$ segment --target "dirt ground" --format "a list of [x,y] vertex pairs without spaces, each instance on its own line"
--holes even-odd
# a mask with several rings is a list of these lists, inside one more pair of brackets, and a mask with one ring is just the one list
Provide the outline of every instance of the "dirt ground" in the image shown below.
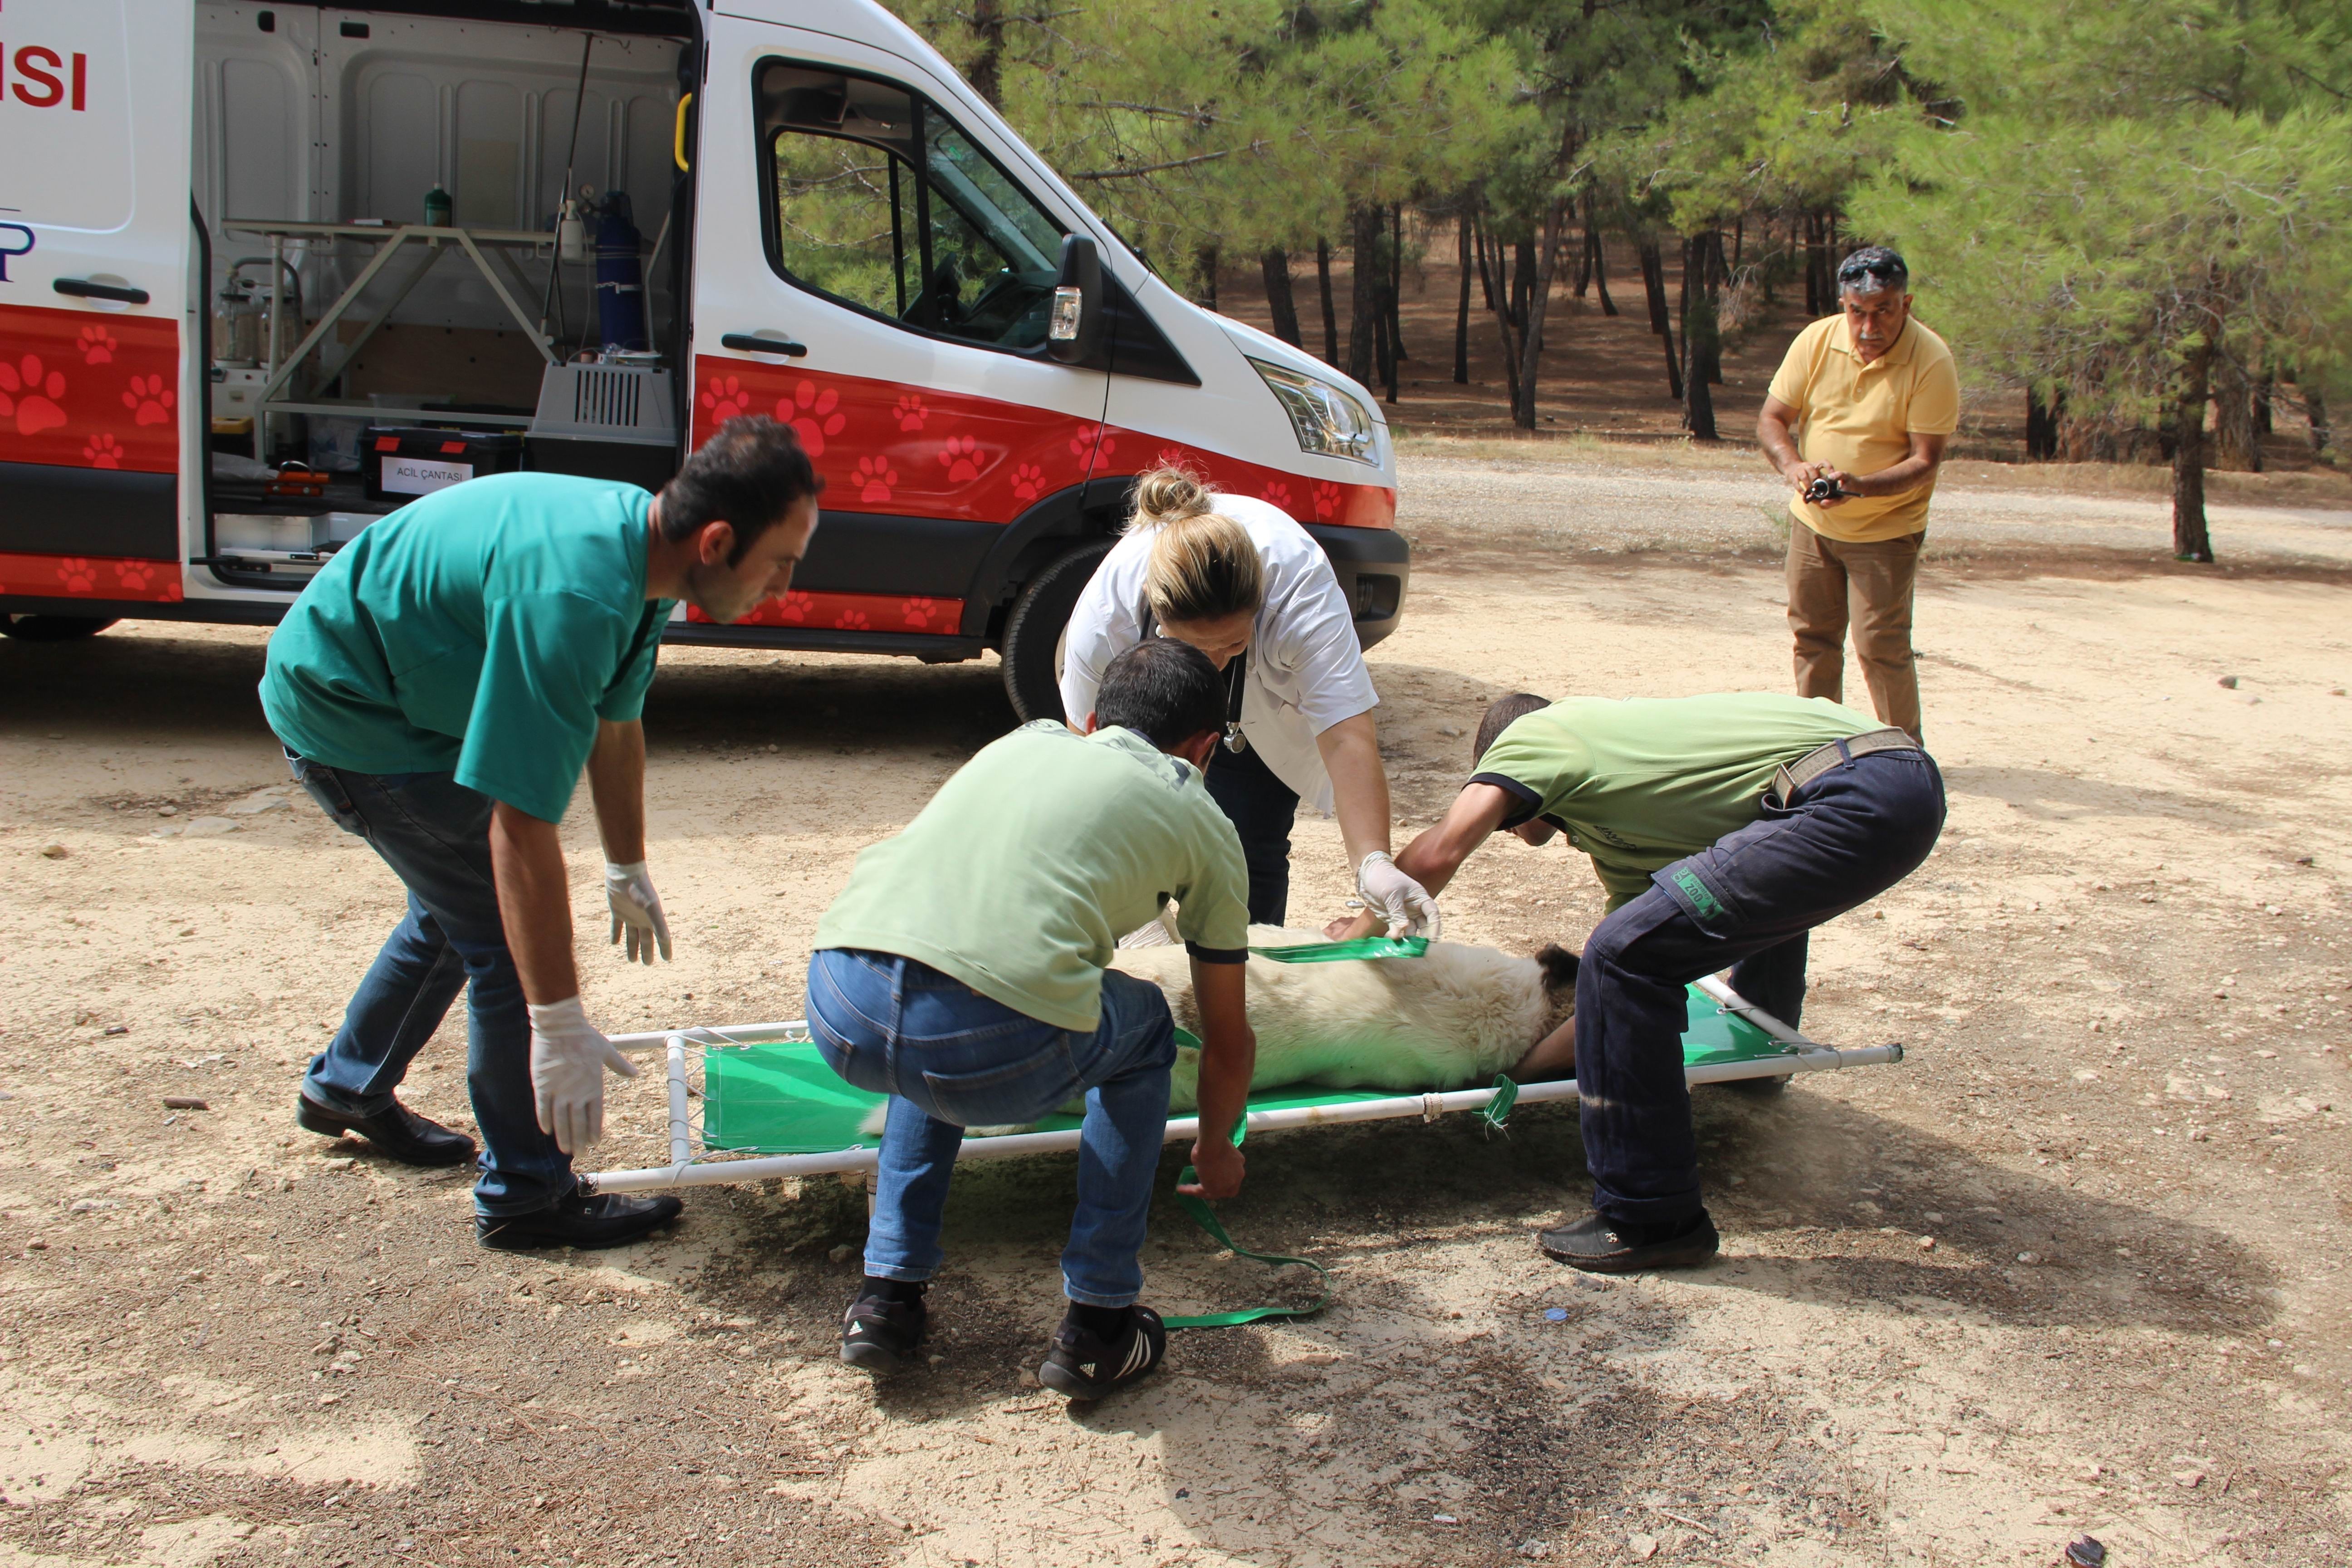
[[[1808,1030],[1832,1044],[1904,1043],[1907,1064],[1811,1076],[1772,1102],[1704,1090],[1696,1106],[1722,1258],[1691,1274],[1602,1281],[1549,1265],[1528,1233],[1586,1198],[1573,1110],[1523,1109],[1499,1137],[1460,1117],[1253,1139],[1249,1190],[1225,1214],[1244,1243],[1328,1263],[1337,1298],[1313,1321],[1179,1335],[1163,1375],[1097,1406],[1066,1405],[1025,1377],[1051,1328],[1070,1158],[977,1165],[957,1179],[933,1364],[878,1385],[834,1359],[864,1202],[835,1180],[696,1194],[675,1234],[620,1253],[517,1258],[475,1247],[464,1175],[415,1172],[294,1129],[295,1084],[398,910],[392,877],[285,783],[253,699],[262,634],[149,623],[71,647],[0,644],[0,1561],[22,1564],[1202,1564],[1444,1563],[2043,1564],[2086,1530],[2126,1568],[2347,1563],[2349,954],[2340,950],[2352,847],[2352,648],[2342,605],[2352,518],[2343,495],[2266,475],[2215,509],[2220,570],[2170,563],[2161,500],[2084,473],[2064,493],[1967,469],[1947,480],[1918,608],[1928,733],[1952,789],[1942,846],[1907,883],[1817,934]],[[1417,569],[1402,629],[1371,656],[1401,818],[1425,826],[1458,785],[1480,700],[1510,689],[1659,695],[1786,684],[1771,488],[1741,458],[1567,444],[1550,452],[1423,446],[1403,467]],[[649,704],[654,868],[677,933],[676,963],[645,972],[600,947],[586,969],[590,1009],[610,1029],[795,1017],[811,928],[859,847],[904,823],[958,762],[1008,724],[994,667],[672,649]],[[1584,935],[1601,900],[1575,857],[1498,840],[1446,898],[1451,934],[1517,949]],[[1255,1302],[1292,1289],[1211,1246],[1163,1205],[1148,1254],[1150,1300],[1174,1311]],[[460,1019],[428,1047],[404,1092],[421,1110],[466,1126]],[[616,1091],[609,1164],[659,1159],[661,1093],[651,1078]],[[1297,913],[1334,911],[1342,889],[1336,830],[1313,821],[1298,831]],[[569,826],[582,927],[601,932],[586,811]]]

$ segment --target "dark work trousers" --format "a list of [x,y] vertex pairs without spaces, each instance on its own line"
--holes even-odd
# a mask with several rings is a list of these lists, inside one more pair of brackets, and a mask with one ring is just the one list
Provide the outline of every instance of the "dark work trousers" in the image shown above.
[[1635,1224],[1671,1224],[1695,1216],[1703,1207],[1681,1041],[1687,1019],[1686,986],[1730,965],[1734,989],[1793,1026],[1801,1012],[1806,932],[1880,894],[1918,866],[1932,848],[1945,818],[1945,795],[1939,770],[1925,752],[1902,750],[1849,758],[1717,844],[1654,873],[1650,889],[1608,915],[1587,941],[1577,983],[1576,1060],[1581,1129],[1596,1210],[1608,1219]]
[[414,1057],[436,1030],[461,988],[469,988],[468,1090],[482,1143],[475,1196],[477,1213],[504,1217],[550,1207],[569,1194],[576,1184],[570,1160],[538,1125],[530,1067],[530,1025],[518,971],[508,947],[493,878],[488,835],[493,802],[445,773],[370,775],[329,767],[287,752],[296,779],[339,826],[366,841],[407,889],[407,914],[393,931],[347,1006],[341,1028],[311,1063],[301,1093],[333,1110],[365,1117],[387,1109]]
[[1236,753],[1220,744],[1205,774],[1206,790],[1236,827],[1249,879],[1248,910],[1252,924],[1285,924],[1289,877],[1290,836],[1299,797],[1269,769],[1254,746]]

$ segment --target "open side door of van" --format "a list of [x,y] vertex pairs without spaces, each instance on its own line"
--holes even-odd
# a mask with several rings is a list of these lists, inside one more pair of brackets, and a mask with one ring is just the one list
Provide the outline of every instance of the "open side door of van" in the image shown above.
[[0,16],[0,142],[11,153],[0,165],[0,610],[18,631],[24,615],[54,628],[95,630],[113,616],[183,598],[182,453],[205,450],[195,421],[205,405],[187,317],[192,218],[187,161],[194,9],[180,0],[14,0]]
[[826,485],[823,522],[786,601],[763,607],[750,624],[796,628],[799,643],[955,658],[977,653],[1001,605],[976,592],[1016,522],[1027,528],[1066,500],[1073,518],[1095,461],[1109,379],[1101,365],[1065,363],[1050,338],[1068,237],[1093,235],[946,79],[908,56],[867,43],[720,12],[710,15],[698,120],[691,427],[696,445],[736,414],[768,414],[796,426]]

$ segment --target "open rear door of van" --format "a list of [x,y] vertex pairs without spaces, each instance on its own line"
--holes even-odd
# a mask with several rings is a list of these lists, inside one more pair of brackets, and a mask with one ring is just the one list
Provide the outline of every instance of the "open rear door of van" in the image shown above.
[[0,612],[107,617],[183,598],[183,466],[203,460],[207,444],[195,422],[205,404],[187,310],[192,233],[189,162],[194,8],[182,0],[7,0],[0,26]]

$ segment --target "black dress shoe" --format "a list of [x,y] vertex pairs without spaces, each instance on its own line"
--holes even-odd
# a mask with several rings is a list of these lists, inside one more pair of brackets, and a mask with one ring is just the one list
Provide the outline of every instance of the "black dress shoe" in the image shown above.
[[331,1138],[352,1132],[362,1137],[388,1157],[410,1165],[436,1167],[458,1164],[474,1158],[477,1146],[472,1137],[444,1127],[415,1113],[395,1100],[383,1112],[373,1116],[357,1116],[333,1110],[303,1095],[299,1097],[298,1123],[306,1130]]
[[477,1215],[477,1234],[479,1244],[494,1249],[522,1251],[558,1247],[596,1249],[630,1244],[671,1220],[682,1211],[682,1200],[671,1195],[638,1199],[617,1194],[592,1194],[583,1187],[578,1187],[550,1208],[501,1216]]
[[1539,1233],[1538,1239],[1545,1254],[1557,1261],[1593,1273],[1625,1273],[1699,1266],[1717,1254],[1720,1240],[1708,1215],[1704,1210],[1689,1220],[1659,1225],[1620,1224],[1593,1212],[1570,1224]]

